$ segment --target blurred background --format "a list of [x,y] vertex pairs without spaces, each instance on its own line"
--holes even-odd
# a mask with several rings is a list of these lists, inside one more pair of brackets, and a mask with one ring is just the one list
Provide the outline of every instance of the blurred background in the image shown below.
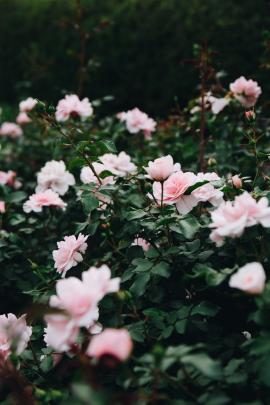
[[178,103],[183,106],[192,96],[196,96],[198,73],[191,62],[194,45],[205,41],[215,53],[213,62],[217,71],[222,71],[222,82],[226,86],[229,82],[242,75],[264,83],[264,97],[269,98],[270,87],[268,65],[270,18],[270,6],[268,1],[262,0],[204,0],[23,0],[0,0],[0,104],[16,104],[20,99],[30,96],[54,102],[67,92],[75,92],[93,99],[113,94],[114,100],[107,104],[108,112],[115,112],[137,106],[151,115],[163,117]]

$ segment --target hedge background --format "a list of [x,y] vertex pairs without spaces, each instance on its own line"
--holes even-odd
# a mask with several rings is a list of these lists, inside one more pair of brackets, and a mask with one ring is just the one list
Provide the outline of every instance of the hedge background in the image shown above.
[[[108,107],[112,112],[137,106],[151,114],[163,116],[174,106],[176,95],[181,105],[196,93],[197,74],[191,66],[180,62],[192,56],[192,45],[205,39],[218,54],[216,60],[217,67],[227,72],[225,84],[242,74],[267,82],[268,72],[259,68],[262,62],[263,52],[263,31],[270,29],[270,11],[269,2],[264,0],[225,0],[82,0],[85,9],[84,26],[90,34],[87,50],[87,57],[89,61],[89,70],[83,93],[92,99],[110,94],[115,96],[115,100]],[[0,51],[0,102],[13,103],[28,95],[53,101],[57,100],[63,91],[76,91],[77,81],[78,61],[74,55],[79,49],[78,32],[67,23],[75,20],[76,8],[76,0],[0,0],[0,36],[2,40]],[[269,96],[270,84],[264,90],[265,97]]]

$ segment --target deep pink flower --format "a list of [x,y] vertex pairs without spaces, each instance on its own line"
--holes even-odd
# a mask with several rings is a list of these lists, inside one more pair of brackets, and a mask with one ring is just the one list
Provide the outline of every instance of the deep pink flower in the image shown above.
[[23,133],[21,128],[17,124],[9,122],[5,122],[1,125],[0,130],[0,135],[3,136],[9,136],[12,138],[17,138],[21,136],[22,136]]
[[252,262],[247,264],[239,269],[237,272],[230,277],[229,286],[235,288],[239,289],[245,292],[252,294],[259,294],[263,292],[265,286],[266,276],[263,267],[260,263],[256,262]]
[[115,357],[119,361],[124,361],[130,356],[133,346],[131,338],[128,331],[124,329],[116,329],[108,328],[99,334],[92,337],[92,338],[86,352],[90,356],[99,359],[104,356],[110,356]]
[[57,242],[58,249],[53,251],[53,256],[55,263],[54,267],[57,269],[57,272],[62,273],[62,277],[65,277],[67,271],[71,268],[75,266],[83,260],[82,254],[84,254],[87,248],[87,244],[86,241],[88,237],[81,234],[77,237],[77,239],[75,235],[69,236],[65,236],[63,241]]
[[60,198],[58,194],[53,191],[49,189],[42,192],[39,192],[30,196],[28,200],[25,202],[23,206],[23,210],[27,213],[32,212],[30,211],[37,212],[41,212],[43,207],[47,206],[51,206],[58,207],[64,210],[65,209],[67,204]]
[[232,83],[230,85],[230,89],[234,95],[234,96],[244,107],[248,108],[254,106],[256,103],[258,98],[262,92],[261,88],[259,87],[257,82],[252,80],[248,80],[243,76],[242,76],[236,80]]
[[83,121],[89,117],[93,114],[93,109],[91,104],[88,98],[84,98],[83,100],[80,100],[77,95],[66,95],[64,99],[61,99],[58,103],[56,110],[56,120],[62,122],[66,121],[71,117],[80,117]]

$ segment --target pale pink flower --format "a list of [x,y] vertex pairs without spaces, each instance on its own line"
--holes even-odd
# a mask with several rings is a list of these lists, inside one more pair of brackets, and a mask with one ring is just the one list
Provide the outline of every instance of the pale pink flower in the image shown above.
[[263,292],[265,286],[266,276],[262,265],[258,262],[253,262],[248,264],[238,269],[238,271],[230,277],[229,284],[230,287],[239,289],[245,292],[252,294],[259,294]]
[[50,299],[50,306],[64,310],[75,326],[84,326],[88,328],[96,322],[98,318],[98,309],[97,304],[100,296],[99,291],[95,290],[95,285],[93,288],[89,288],[88,284],[74,277],[71,277],[59,280],[56,284],[56,289],[57,295],[53,295]]
[[19,103],[19,108],[20,112],[26,113],[31,111],[32,110],[33,110],[36,105],[38,101],[35,99],[31,97],[28,97],[28,98],[24,100]]
[[58,103],[56,110],[56,120],[61,122],[67,121],[70,117],[74,118],[75,117],[80,117],[83,121],[89,117],[93,114],[93,109],[91,104],[88,98],[84,98],[83,100],[80,100],[77,95],[66,95],[64,99],[61,99]]
[[244,107],[248,108],[254,106],[256,103],[258,98],[262,92],[261,88],[259,87],[257,82],[252,80],[248,80],[244,77],[242,76],[236,80],[232,83],[230,85],[230,89],[232,92],[234,96]]
[[244,193],[236,197],[234,202],[227,201],[221,204],[216,210],[211,213],[212,222],[210,225],[211,228],[215,228],[210,235],[210,237],[218,246],[222,245],[225,237],[230,237],[234,238],[239,237],[243,234],[245,228],[259,224],[265,227],[270,227],[270,208],[268,205],[268,201],[266,197],[261,198],[258,202],[248,193],[244,191]]
[[79,328],[71,319],[60,314],[53,315],[49,315],[45,317],[46,323],[47,321],[47,326],[44,331],[45,332],[44,336],[44,340],[47,345],[51,347],[55,350],[59,352],[63,352],[67,351],[76,343],[77,337],[79,333]]
[[200,183],[199,182],[207,181],[209,182],[205,184],[199,187],[198,187],[192,191],[191,196],[196,198],[198,202],[204,202],[209,201],[212,205],[217,206],[219,206],[223,201],[223,197],[224,193],[212,185],[211,182],[220,180],[220,177],[214,172],[210,172],[212,173],[198,173],[196,182]]
[[11,186],[15,185],[15,182],[16,172],[9,170],[8,172],[0,171],[0,184],[2,185],[6,185]]
[[65,277],[67,271],[73,267],[83,260],[82,254],[84,254],[87,248],[86,240],[89,238],[80,233],[76,239],[76,235],[65,236],[63,241],[57,242],[58,249],[52,252],[55,263],[54,267],[57,269],[57,272],[62,273],[62,277]]
[[3,136],[9,136],[12,138],[17,138],[21,136],[22,136],[23,133],[21,128],[17,124],[10,122],[5,122],[1,125],[0,130],[0,135]]
[[22,315],[19,319],[14,314],[10,313],[7,315],[0,315],[0,354],[6,359],[10,355],[13,345],[16,349],[15,351],[17,355],[20,355],[26,348],[31,336],[32,332],[32,328],[27,326],[25,318],[26,318],[26,315]]
[[151,137],[152,132],[154,132],[156,128],[156,122],[145,113],[141,111],[137,108],[134,108],[134,109],[124,112],[117,114],[117,116],[120,120],[121,121],[126,123],[126,127],[129,132],[132,133],[137,133],[141,130],[143,132],[146,139],[150,139]]
[[94,336],[91,340],[86,352],[86,354],[92,357],[99,359],[105,356],[110,356],[114,357],[119,361],[125,361],[130,355],[132,351],[133,345],[129,332],[125,329],[116,329],[108,328],[99,334]]
[[32,122],[31,118],[27,115],[28,114],[24,112],[20,112],[17,116],[16,119],[16,123],[20,125],[28,124],[28,123]]
[[6,209],[5,206],[5,202],[4,201],[0,201],[0,212],[1,214],[5,213]]
[[141,248],[145,251],[148,251],[150,249],[151,245],[151,244],[144,239],[139,237],[137,237],[132,244],[132,246],[138,246],[143,247]]
[[[99,186],[99,182],[97,178],[89,166],[86,166],[81,169],[80,179],[84,184],[95,183]],[[108,169],[105,165],[94,161],[93,165],[96,172],[98,176],[104,171],[107,171]],[[116,183],[113,176],[106,176],[105,178],[101,179],[102,185],[112,184]]]
[[119,291],[120,279],[119,277],[111,278],[111,271],[107,265],[103,265],[98,268],[94,267],[90,267],[89,270],[82,273],[82,277],[83,283],[89,287],[89,289],[93,289],[99,300],[101,300],[106,294],[115,292]]
[[234,187],[238,189],[241,189],[242,187],[242,180],[239,175],[235,175],[231,177],[231,181]]
[[69,186],[73,186],[75,183],[75,179],[73,175],[68,171],[66,169],[65,163],[62,161],[57,161],[53,160],[46,163],[45,165],[37,175],[37,182],[38,184],[36,188],[36,192],[44,191],[47,189],[51,189],[55,192],[62,196],[68,191]]
[[147,167],[144,168],[150,178],[157,181],[163,181],[167,179],[172,173],[180,171],[181,167],[179,163],[174,164],[173,159],[171,155],[167,155],[167,156],[162,157],[149,162]]
[[65,209],[67,204],[60,198],[58,194],[53,191],[49,189],[42,192],[36,193],[31,195],[28,200],[24,203],[23,208],[24,212],[28,213],[32,211],[35,212],[41,212],[43,207],[47,206],[51,206],[58,207],[64,210]]
[[99,158],[99,159],[106,168],[109,171],[113,174],[117,176],[123,177],[127,175],[136,171],[136,166],[135,164],[131,162],[131,157],[123,151],[118,154],[120,155],[112,154],[105,154]]
[[230,102],[230,99],[228,98],[217,98],[213,96],[212,96],[208,98],[211,105],[211,109],[212,113],[216,115],[220,113]]

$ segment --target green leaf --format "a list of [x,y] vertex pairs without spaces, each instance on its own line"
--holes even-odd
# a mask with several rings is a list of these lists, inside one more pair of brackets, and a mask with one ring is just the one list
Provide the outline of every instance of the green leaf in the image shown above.
[[169,264],[165,262],[160,262],[151,269],[151,273],[156,274],[162,277],[168,278],[170,275],[169,268]]
[[195,354],[190,354],[185,356],[181,358],[181,362],[186,365],[190,365],[197,369],[199,371],[204,375],[210,378],[215,380],[220,379],[221,375],[222,375],[220,366],[218,362],[212,359],[205,353],[197,353]]
[[99,206],[99,201],[95,196],[93,193],[83,193],[82,200],[82,202],[84,209],[86,213],[89,213],[95,209]]
[[150,274],[148,273],[144,273],[142,274],[138,274],[135,280],[135,281],[130,288],[130,292],[136,296],[138,296],[138,297],[144,294],[147,285],[150,279]]
[[114,142],[111,140],[100,140],[96,143],[102,154],[107,153],[116,153],[117,151]]
[[220,307],[210,302],[204,301],[202,301],[199,305],[195,306],[191,311],[191,315],[197,315],[197,314],[206,316],[211,317],[215,316],[219,311],[220,309]]
[[6,197],[6,202],[12,203],[16,203],[20,202],[25,199],[27,198],[27,194],[25,192],[21,191],[16,191],[18,192],[15,192]]

